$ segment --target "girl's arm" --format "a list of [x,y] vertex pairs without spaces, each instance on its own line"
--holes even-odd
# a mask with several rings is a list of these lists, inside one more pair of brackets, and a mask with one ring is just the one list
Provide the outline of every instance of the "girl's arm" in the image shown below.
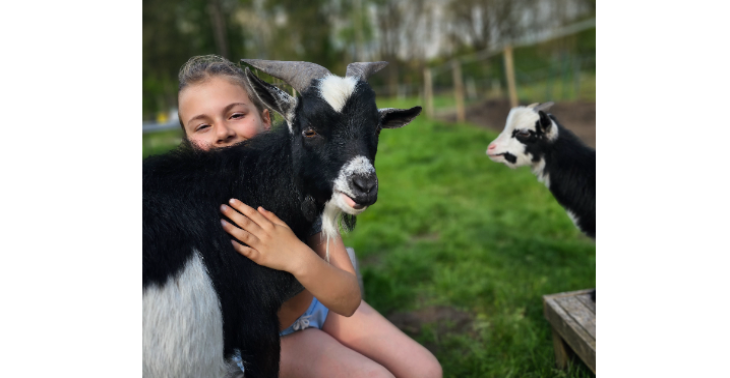
[[320,234],[313,235],[308,241],[312,248],[301,242],[286,224],[274,214],[260,207],[257,211],[237,200],[232,199],[229,206],[223,205],[220,211],[236,224],[234,225],[222,220],[223,228],[236,239],[249,246],[245,246],[233,239],[232,244],[237,251],[258,264],[293,274],[301,284],[329,309],[343,316],[351,316],[360,305],[361,297],[356,275],[340,236],[330,239],[330,263],[325,262],[320,256],[325,256],[326,240],[320,240]]

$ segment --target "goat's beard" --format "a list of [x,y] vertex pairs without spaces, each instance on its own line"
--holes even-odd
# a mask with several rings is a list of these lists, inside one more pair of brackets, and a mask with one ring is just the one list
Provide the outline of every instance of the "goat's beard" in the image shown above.
[[356,221],[357,220],[356,216],[348,214],[343,214],[342,219],[341,225],[343,230],[346,232],[349,232],[355,229]]
[[346,213],[337,205],[335,201],[328,201],[325,206],[322,216],[322,233],[326,243],[326,261],[329,262],[329,245],[331,240],[337,235],[341,227],[346,233],[354,229],[356,222],[356,216]]

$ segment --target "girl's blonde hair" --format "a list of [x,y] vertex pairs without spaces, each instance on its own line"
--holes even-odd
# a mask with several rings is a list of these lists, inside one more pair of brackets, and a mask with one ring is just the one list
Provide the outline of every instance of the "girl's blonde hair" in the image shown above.
[[[178,96],[187,86],[198,84],[212,77],[223,77],[229,80],[234,84],[241,86],[247,94],[250,100],[263,119],[263,112],[266,108],[253,91],[245,77],[243,69],[225,58],[217,55],[203,55],[201,56],[192,56],[180,69],[178,75],[179,84],[178,91]],[[183,121],[179,118],[180,125],[185,132]],[[268,111],[272,115],[271,110]]]

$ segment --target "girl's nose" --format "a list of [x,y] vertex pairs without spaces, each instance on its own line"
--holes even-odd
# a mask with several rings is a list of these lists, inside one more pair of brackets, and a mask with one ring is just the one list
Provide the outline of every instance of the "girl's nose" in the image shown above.
[[223,144],[228,143],[235,138],[236,135],[234,130],[224,125],[217,125],[216,128],[217,144]]

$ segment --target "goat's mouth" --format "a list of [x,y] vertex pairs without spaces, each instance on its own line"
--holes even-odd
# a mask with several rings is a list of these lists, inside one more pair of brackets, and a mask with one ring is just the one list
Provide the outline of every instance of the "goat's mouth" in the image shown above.
[[359,204],[353,199],[351,197],[344,193],[340,193],[344,202],[349,206],[357,210],[365,209],[366,205]]
[[488,157],[491,159],[496,161],[497,160],[501,157],[505,157],[503,156],[507,153],[505,152],[504,152],[496,154],[492,154],[488,152],[487,153]]
[[367,209],[368,206],[372,204],[372,203],[359,202],[348,194],[344,192],[339,190],[334,191],[332,199],[334,204],[344,212],[353,215],[358,215]]
[[512,168],[515,168],[517,163],[517,156],[513,155],[508,151],[503,152],[495,154],[490,154],[488,151],[487,154],[492,161],[505,164]]

